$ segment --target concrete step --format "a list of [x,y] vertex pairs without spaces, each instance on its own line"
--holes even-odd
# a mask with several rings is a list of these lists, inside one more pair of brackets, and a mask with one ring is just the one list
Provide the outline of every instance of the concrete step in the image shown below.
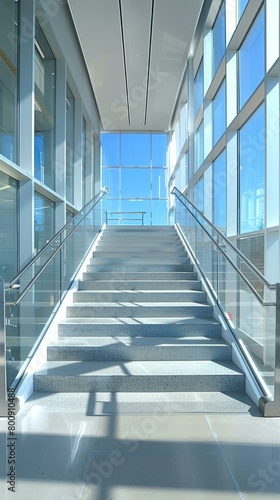
[[133,273],[140,272],[179,272],[193,272],[193,266],[189,264],[163,264],[159,263],[149,264],[147,262],[139,263],[128,262],[124,259],[123,263],[112,263],[112,261],[101,263],[96,258],[96,263],[91,265],[87,265],[87,272],[129,272]]
[[29,412],[35,405],[39,404],[41,408],[45,408],[49,411],[50,406],[58,412],[65,413],[71,413],[71,415],[79,415],[84,419],[84,415],[93,416],[97,416],[114,415],[115,419],[118,414],[124,414],[137,415],[142,414],[156,416],[162,415],[162,419],[169,413],[182,414],[194,413],[215,414],[230,413],[249,414],[252,416],[261,417],[260,412],[246,393],[238,391],[208,392],[196,391],[192,392],[101,392],[96,392],[91,394],[85,393],[70,392],[64,393],[33,393],[29,399],[25,404],[23,411]]
[[167,245],[147,243],[145,244],[135,243],[132,241],[130,241],[129,246],[122,244],[116,244],[106,243],[101,241],[93,253],[97,253],[110,252],[112,256],[112,254],[120,252],[125,254],[136,251],[137,252],[160,252],[166,254],[178,253],[182,252],[186,256],[186,252],[184,248],[181,243],[168,243]]
[[136,361],[118,362],[86,361],[82,362],[64,361],[48,361],[44,367],[34,374],[34,390],[40,392],[109,392],[151,392],[209,391],[245,391],[245,378],[243,373],[231,362],[203,361],[168,361]]
[[183,360],[187,361],[196,360],[231,360],[231,347],[224,341],[220,338],[198,337],[182,337],[178,339],[171,337],[160,338],[150,337],[138,337],[134,338],[122,337],[97,337],[93,338],[83,337],[61,338],[59,341],[48,346],[48,361],[56,361],[60,360],[65,361],[134,361],[141,360],[145,361]]
[[197,273],[193,271],[171,271],[163,272],[159,271],[147,272],[132,271],[128,272],[124,270],[125,271],[119,271],[116,267],[113,271],[107,272],[103,271],[103,272],[94,271],[90,272],[89,271],[83,274],[83,281],[97,281],[112,280],[118,282],[125,282],[130,280],[141,281],[141,280],[148,281],[153,280],[153,281],[174,280],[178,281],[185,280],[197,280]]
[[114,281],[116,280],[106,281],[84,281],[79,282],[79,290],[83,291],[86,290],[97,290],[101,291],[108,290],[121,290],[125,291],[132,290],[173,290],[201,290],[201,283],[196,280],[167,280],[163,281],[152,280],[148,281],[140,280]]
[[153,302],[147,303],[143,302],[134,303],[124,302],[120,303],[108,302],[93,303],[89,302],[84,303],[80,303],[71,305],[67,307],[67,317],[79,317],[90,318],[95,317],[112,318],[127,317],[131,318],[152,317],[180,317],[184,316],[195,317],[211,317],[213,310],[209,304],[201,304],[193,302],[188,303],[188,304],[176,302]]
[[156,254],[146,255],[145,253],[131,254],[124,256],[122,254],[116,255],[115,254],[105,257],[102,253],[90,258],[89,265],[102,264],[116,264],[121,266],[125,264],[134,266],[139,264],[143,265],[147,264],[164,265],[164,264],[171,265],[190,265],[190,259],[186,255],[181,257],[177,257],[177,255],[154,255]]
[[99,258],[100,259],[135,259],[135,260],[143,258],[148,260],[152,259],[156,262],[173,261],[177,262],[177,258],[181,260],[185,259],[189,262],[190,260],[184,250],[166,251],[159,249],[149,249],[145,248],[141,249],[134,247],[136,248],[131,249],[126,247],[125,249],[118,248],[112,249],[107,249],[107,247],[103,247],[103,249],[99,248],[93,253],[93,259]]
[[84,302],[91,302],[95,303],[100,302],[133,302],[131,303],[140,302],[189,302],[189,301],[202,303],[206,301],[206,293],[202,291],[198,291],[194,290],[186,291],[159,290],[155,291],[119,291],[114,290],[112,291],[82,291],[74,292],[73,297],[73,303]]
[[212,318],[178,317],[175,320],[174,317],[156,318],[146,317],[148,318],[121,318],[67,318],[60,323],[58,327],[58,333],[59,337],[75,337],[79,336],[86,337],[111,336],[134,337],[140,336],[147,337],[173,337],[177,338],[197,335],[201,336],[214,337],[219,336],[221,332],[221,324]]

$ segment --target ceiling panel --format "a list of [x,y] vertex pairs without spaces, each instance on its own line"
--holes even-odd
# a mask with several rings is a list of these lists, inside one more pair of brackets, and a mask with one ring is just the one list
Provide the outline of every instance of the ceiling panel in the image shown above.
[[[72,15],[81,44],[90,75],[104,130],[168,130],[184,72],[187,58],[203,0],[151,0],[102,0],[68,0]],[[151,53],[149,53],[152,7],[154,14],[152,28]],[[147,88],[147,77],[149,73],[149,80]]]

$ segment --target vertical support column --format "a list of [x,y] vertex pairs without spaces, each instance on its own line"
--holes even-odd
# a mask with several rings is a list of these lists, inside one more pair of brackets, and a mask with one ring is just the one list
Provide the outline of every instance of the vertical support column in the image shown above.
[[93,145],[94,149],[93,154],[93,173],[94,193],[92,194],[96,195],[100,190],[102,186],[101,185],[101,168],[100,147],[100,138],[94,137],[93,140],[94,141]]
[[77,208],[82,208],[82,139],[82,102],[80,98],[75,98],[75,122],[74,139],[75,143],[74,158],[74,203]]
[[273,402],[266,397],[261,398],[259,402],[259,407],[261,411],[265,417],[280,417],[280,283],[276,283],[276,320],[275,343],[275,368],[274,391],[274,397]]
[[55,157],[56,165],[56,191],[66,200],[66,64],[64,60],[57,60],[56,65],[56,137],[56,159]]
[[4,307],[5,309],[4,300],[5,296],[4,295],[4,281],[2,277],[0,277],[0,417],[7,417],[7,405],[6,400],[7,402],[6,369],[6,345],[5,322],[5,314]]
[[[55,159],[56,170],[55,173],[55,184],[57,193],[66,199],[66,103],[66,65],[64,60],[56,60],[56,121],[55,144],[56,142]],[[56,231],[66,223],[66,217],[65,202],[56,204],[55,219]]]
[[20,3],[20,66],[19,68],[21,77],[19,84],[19,164],[22,169],[33,175],[34,163],[34,98],[33,94],[34,84],[34,49],[35,27],[34,19],[35,17],[35,0],[26,0]]

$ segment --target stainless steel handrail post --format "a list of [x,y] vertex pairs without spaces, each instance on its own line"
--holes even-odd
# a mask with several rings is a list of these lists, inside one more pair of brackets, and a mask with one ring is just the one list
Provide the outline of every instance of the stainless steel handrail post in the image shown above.
[[266,397],[261,398],[260,403],[260,409],[264,417],[280,417],[280,283],[276,283],[276,311],[275,346],[275,367],[274,390],[274,395],[273,399]]
[[0,417],[7,417],[7,388],[6,365],[6,340],[5,317],[5,286],[3,277],[0,277]]

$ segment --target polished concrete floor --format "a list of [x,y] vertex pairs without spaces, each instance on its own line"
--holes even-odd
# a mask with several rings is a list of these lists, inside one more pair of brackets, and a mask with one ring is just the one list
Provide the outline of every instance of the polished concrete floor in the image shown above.
[[186,411],[185,405],[163,405],[160,401],[144,406],[140,403],[133,406],[117,406],[106,409],[106,403],[93,406],[88,395],[71,394],[64,396],[46,394],[33,397],[16,416],[15,466],[16,470],[16,482],[15,493],[8,490],[6,478],[9,453],[7,438],[7,420],[0,418],[1,444],[1,460],[0,464],[1,482],[0,498],[22,500],[130,500],[253,499],[276,500],[280,495],[280,418],[262,418],[255,409],[215,412],[214,408],[210,411]]

